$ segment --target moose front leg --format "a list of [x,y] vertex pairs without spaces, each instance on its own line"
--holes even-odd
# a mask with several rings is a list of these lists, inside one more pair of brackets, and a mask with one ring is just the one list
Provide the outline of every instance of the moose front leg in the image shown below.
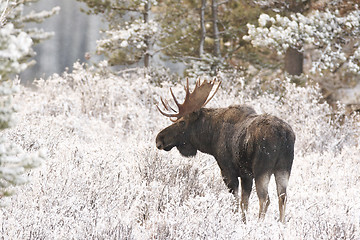
[[221,175],[222,173],[223,180],[231,193],[234,195],[236,203],[236,206],[235,211],[238,212],[239,208],[239,193],[238,195],[239,187],[239,181],[237,176],[229,171],[223,170],[221,170]]
[[248,209],[249,199],[252,189],[253,182],[253,178],[251,177],[241,177],[241,203],[240,203],[242,214],[242,220],[245,224],[246,222],[246,213]]

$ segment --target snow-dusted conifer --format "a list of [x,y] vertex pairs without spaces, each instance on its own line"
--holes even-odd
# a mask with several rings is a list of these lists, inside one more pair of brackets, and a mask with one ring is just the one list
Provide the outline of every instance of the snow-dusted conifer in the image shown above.
[[[27,153],[17,145],[11,142],[2,134],[0,137],[0,206],[4,203],[2,198],[11,194],[12,192],[8,187],[23,184],[27,182],[27,178],[24,174],[26,170],[37,167],[45,157],[44,153],[40,151],[31,154]],[[13,115],[16,109],[12,103],[12,94],[17,91],[17,87],[12,86],[12,83],[8,81],[0,81],[0,131],[13,126],[15,122],[14,115]]]
[[34,61],[29,60],[33,55],[34,57],[33,45],[38,43],[51,37],[55,33],[46,32],[42,29],[35,28],[27,29],[24,28],[25,23],[38,23],[43,21],[47,18],[59,12],[59,7],[55,7],[50,11],[44,11],[37,13],[33,11],[28,14],[24,14],[24,6],[39,0],[25,0],[21,1],[13,0],[3,1],[0,4],[1,23],[2,25],[0,31],[0,59],[1,63],[0,70],[0,79],[8,79],[10,74],[17,74],[34,64]]
[[288,48],[296,49],[303,52],[306,47],[311,46],[321,50],[321,54],[313,63],[312,72],[320,71],[328,69],[333,71],[343,65],[347,66],[352,72],[359,72],[359,50],[354,50],[350,56],[345,48],[345,44],[352,38],[358,38],[360,34],[359,28],[360,24],[360,10],[357,9],[348,13],[344,16],[340,16],[338,12],[332,12],[328,11],[322,12],[316,10],[307,16],[300,13],[292,14],[288,17],[277,14],[274,18],[266,14],[261,14],[258,20],[259,24],[258,27],[248,23],[248,35],[244,36],[244,40],[250,41],[254,47],[262,47],[274,49],[280,55],[285,53]]
[[97,50],[99,54],[103,54],[108,58],[110,65],[120,65],[137,63],[142,60],[144,60],[144,66],[147,67],[150,65],[150,58],[153,54],[153,48],[155,40],[159,38],[158,34],[160,29],[158,22],[153,18],[152,11],[153,7],[158,5],[157,0],[109,0],[105,1],[93,0],[77,0],[87,4],[89,8],[86,12],[89,14],[100,14],[108,24],[108,30],[104,32],[104,38],[98,41],[97,42]]
[[[43,33],[41,30],[33,29],[26,31],[23,28],[23,23],[28,22],[38,22],[56,13],[59,9],[55,8],[51,12],[31,13],[23,17],[23,5],[31,1],[23,1],[19,2],[11,0],[0,3],[0,100],[0,131],[13,126],[15,122],[13,113],[17,110],[12,103],[12,95],[16,92],[18,87],[10,79],[10,75],[19,73],[27,68],[29,65],[28,59],[33,53],[32,47],[35,42],[39,42],[49,37],[49,34]],[[3,203],[3,198],[11,194],[10,186],[14,186],[26,183],[28,178],[24,174],[27,169],[37,167],[45,156],[41,151],[30,154],[26,152],[18,146],[9,141],[3,133],[0,137],[0,207]]]

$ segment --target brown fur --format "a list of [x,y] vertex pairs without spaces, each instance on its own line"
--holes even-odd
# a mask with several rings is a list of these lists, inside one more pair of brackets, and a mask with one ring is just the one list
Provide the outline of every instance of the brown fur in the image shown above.
[[292,166],[294,155],[295,134],[289,125],[277,117],[266,114],[258,115],[250,106],[233,106],[226,108],[210,109],[204,108],[182,117],[159,133],[156,139],[157,148],[168,151],[175,147],[185,156],[194,156],[198,150],[214,156],[220,168],[225,183],[238,200],[239,176],[241,180],[241,207],[244,223],[246,220],[245,213],[248,207],[248,202],[254,178],[260,205],[259,218],[263,218],[269,205],[268,186],[270,176],[274,173],[277,186],[277,191],[279,199],[280,221],[284,222],[284,215],[286,200],[286,189]]

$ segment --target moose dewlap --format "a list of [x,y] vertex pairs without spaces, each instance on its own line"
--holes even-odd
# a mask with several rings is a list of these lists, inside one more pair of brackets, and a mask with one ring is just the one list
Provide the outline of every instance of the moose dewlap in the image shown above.
[[[277,117],[266,114],[258,115],[250,106],[231,106],[227,108],[203,108],[215,94],[221,82],[214,79],[212,82],[205,81],[201,84],[197,81],[194,91],[190,93],[188,80],[185,88],[186,94],[184,102],[180,105],[170,88],[171,94],[178,109],[177,113],[163,98],[161,101],[167,113],[158,108],[161,113],[171,119],[174,123],[161,131],[156,138],[156,145],[158,149],[168,151],[176,147],[182,155],[187,157],[196,155],[198,150],[214,156],[221,170],[222,177],[230,192],[234,194],[238,204],[239,176],[241,180],[241,200],[240,205],[242,212],[242,220],[246,222],[245,212],[248,208],[248,203],[254,179],[260,207],[259,212],[259,218],[263,219],[270,203],[268,192],[269,177],[274,174],[277,188],[280,216],[280,221],[285,222],[286,191],[294,157],[294,151],[295,135],[291,127],[285,122]],[[213,94],[209,97],[212,89],[217,83],[217,87]]]

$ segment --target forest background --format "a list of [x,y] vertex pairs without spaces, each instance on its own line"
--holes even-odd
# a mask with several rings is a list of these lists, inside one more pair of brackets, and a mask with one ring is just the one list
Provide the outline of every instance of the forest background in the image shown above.
[[[62,10],[59,14],[41,23],[40,27],[56,32],[55,36],[35,47],[36,56],[34,58],[38,64],[26,70],[22,77],[22,82],[31,82],[34,78],[47,77],[54,73],[60,74],[67,69],[72,69],[73,62],[77,61],[94,63],[106,58],[110,64],[124,68],[148,65],[155,68],[164,67],[179,75],[196,76],[204,74],[216,75],[216,71],[236,70],[249,79],[253,79],[256,75],[276,77],[285,71],[293,75],[303,74],[311,81],[319,83],[326,100],[332,104],[339,100],[348,106],[350,111],[357,110],[359,101],[357,74],[352,74],[350,57],[356,61],[357,35],[352,28],[339,35],[330,23],[332,18],[349,16],[357,7],[357,1],[207,1],[154,1],[146,5],[146,1],[60,1],[62,2],[51,1],[36,1],[27,9],[40,10],[48,9],[59,5]],[[258,25],[259,16],[264,13],[274,18],[277,14],[290,17],[291,13],[299,13],[311,18],[317,10],[321,13],[329,13],[327,26],[318,25],[316,31],[318,36],[306,39],[305,30],[293,30],[290,34],[283,29],[279,34],[284,36],[274,40],[279,43],[268,45],[261,43],[257,45],[243,39],[248,33],[247,24]],[[124,37],[139,26],[129,39],[113,39],[111,44],[105,40],[111,41],[111,37],[119,38],[119,30],[123,30]],[[290,44],[284,35],[291,39],[297,39],[295,43]],[[326,35],[327,42],[319,39],[321,34]],[[341,53],[336,57],[329,57],[335,53]],[[318,43],[314,44],[313,39],[317,39]],[[54,54],[48,55],[49,50]],[[267,28],[271,27],[269,22]]]

